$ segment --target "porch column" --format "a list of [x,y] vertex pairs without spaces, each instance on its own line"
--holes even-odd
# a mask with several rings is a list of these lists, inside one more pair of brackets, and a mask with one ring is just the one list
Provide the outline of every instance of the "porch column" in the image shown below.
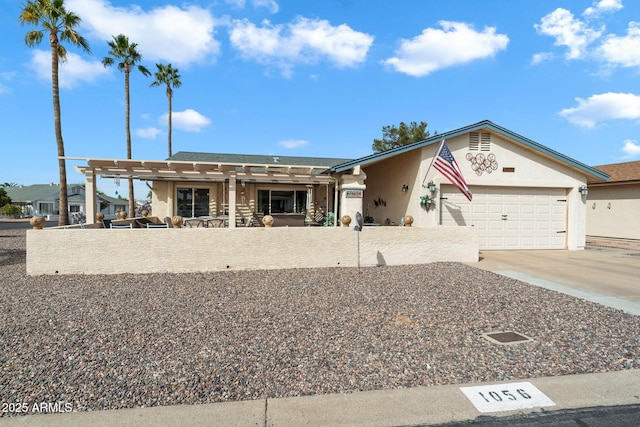
[[236,173],[229,173],[229,196],[228,200],[229,208],[229,217],[228,228],[236,228]]
[[351,175],[343,174],[340,178],[340,186],[341,192],[339,217],[335,219],[336,223],[342,215],[349,215],[352,220],[352,224],[356,225],[356,212],[360,212],[364,218],[365,213],[363,209],[363,194],[366,187],[365,181],[366,179],[366,174],[361,170],[360,166],[356,166]]
[[93,168],[85,172],[85,199],[86,221],[87,224],[95,224],[96,208],[96,182]]
[[313,218],[315,214],[316,206],[314,202],[315,198],[314,185],[307,185],[307,197],[305,209],[305,221],[309,221],[313,222]]

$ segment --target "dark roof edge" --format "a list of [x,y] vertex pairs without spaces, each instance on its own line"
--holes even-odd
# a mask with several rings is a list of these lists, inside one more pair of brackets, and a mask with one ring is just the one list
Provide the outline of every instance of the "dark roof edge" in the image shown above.
[[447,139],[459,136],[474,131],[482,129],[489,129],[495,132],[503,135],[519,143],[549,156],[559,161],[567,164],[599,179],[607,180],[609,175],[596,169],[531,140],[505,128],[497,125],[488,120],[485,120],[480,122],[447,132],[431,136],[427,139],[390,150],[373,154],[348,162],[337,165],[323,172],[324,173],[336,173],[345,171],[359,165],[365,165],[369,163],[387,158],[439,142],[443,139]]

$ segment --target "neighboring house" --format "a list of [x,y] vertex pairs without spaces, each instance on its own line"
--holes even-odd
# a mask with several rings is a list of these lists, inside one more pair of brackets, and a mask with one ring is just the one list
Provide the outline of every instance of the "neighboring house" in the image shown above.
[[589,182],[589,190],[587,198],[587,227],[586,234],[590,236],[632,239],[640,239],[640,161],[594,166],[597,169],[611,176],[607,182]]
[[[27,186],[18,186],[5,188],[14,205],[21,207],[24,216],[33,216],[38,215],[47,217],[52,220],[57,218],[59,214],[59,195],[60,191],[59,184],[38,184]],[[86,212],[85,203],[85,188],[83,184],[68,185],[68,203],[70,215]],[[96,208],[98,211],[102,212],[108,217],[115,216],[117,212],[126,209],[127,202],[98,193]]]
[[[585,244],[586,210],[584,193],[587,182],[604,182],[608,175],[488,121],[483,122],[434,136],[423,141],[353,160],[340,159],[180,152],[164,161],[105,159],[88,159],[87,165],[75,168],[86,176],[87,198],[95,197],[96,176],[132,178],[153,182],[153,214],[160,217],[178,215],[189,217],[229,215],[229,227],[237,227],[256,215],[271,214],[290,225],[289,219],[298,214],[310,222],[331,211],[337,217],[348,215],[355,220],[358,211],[373,225],[398,225],[406,214],[414,218],[413,226],[432,227],[443,225],[477,227],[481,249],[582,249]],[[438,172],[430,167],[443,138],[455,157],[473,194],[473,202],[469,201]],[[430,198],[434,202],[427,206],[421,205],[421,196]]]

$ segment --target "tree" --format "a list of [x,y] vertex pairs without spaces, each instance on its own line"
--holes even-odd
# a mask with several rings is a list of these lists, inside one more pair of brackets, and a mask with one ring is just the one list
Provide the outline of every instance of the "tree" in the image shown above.
[[60,185],[59,218],[58,225],[64,225],[69,224],[67,184],[64,145],[61,123],[61,114],[59,92],[59,63],[66,61],[67,50],[60,42],[69,42],[86,52],[90,52],[88,42],[74,29],[80,25],[81,19],[74,13],[65,9],[64,0],[32,0],[25,3],[18,19],[20,24],[24,26],[26,24],[40,27],[40,29],[28,31],[25,36],[25,44],[30,47],[38,46],[47,33],[51,49],[52,90],[53,96],[54,128],[58,154],[59,175]]
[[408,126],[402,121],[396,129],[395,125],[382,127],[383,139],[374,139],[372,146],[373,151],[377,152],[381,152],[409,144],[426,139],[431,134],[426,130],[427,124],[422,120],[419,125],[413,120]]
[[180,76],[177,68],[174,69],[171,64],[166,65],[162,64],[156,64],[157,70],[155,73],[155,81],[149,86],[154,87],[165,85],[166,89],[166,93],[168,100],[168,157],[171,157],[172,153],[172,104],[173,88],[179,88],[181,85]]
[[[131,148],[130,115],[130,73],[132,69],[136,68],[144,75],[148,77],[151,73],[147,68],[141,65],[135,65],[142,60],[142,55],[138,52],[136,43],[130,43],[128,37],[120,33],[118,36],[113,36],[113,40],[106,42],[111,49],[108,53],[109,56],[105,57],[102,62],[105,67],[111,66],[117,62],[117,66],[118,70],[123,72],[125,77],[125,95],[126,111],[125,115],[126,129],[127,155],[127,159],[132,159]],[[132,218],[135,214],[135,202],[134,195],[133,178],[129,176],[129,214]]]
[[11,204],[12,202],[11,198],[8,195],[5,189],[1,187],[0,188],[0,207]]
[[0,186],[3,187],[7,188],[10,187],[17,187],[18,185],[17,183],[13,182],[5,182]]

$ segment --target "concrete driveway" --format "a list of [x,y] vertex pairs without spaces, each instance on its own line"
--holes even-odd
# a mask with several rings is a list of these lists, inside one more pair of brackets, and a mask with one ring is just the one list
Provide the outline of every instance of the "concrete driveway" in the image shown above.
[[481,251],[479,262],[466,264],[533,284],[624,310],[629,313],[640,316],[640,248],[624,249],[589,246],[584,250],[574,251],[556,250],[490,251]]

